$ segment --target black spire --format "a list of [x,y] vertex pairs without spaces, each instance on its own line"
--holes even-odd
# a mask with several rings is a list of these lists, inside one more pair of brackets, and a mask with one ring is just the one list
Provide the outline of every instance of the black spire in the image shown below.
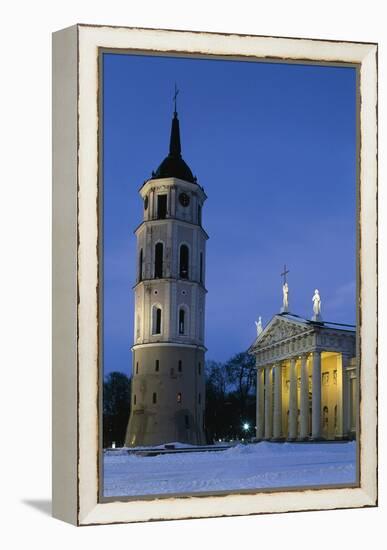
[[170,138],[169,156],[175,157],[177,158],[181,158],[181,151],[180,132],[178,116],[175,110],[174,115],[172,122]]
[[175,85],[174,106],[174,114],[171,127],[169,152],[168,156],[164,159],[155,172],[152,172],[152,179],[175,177],[192,183],[197,183],[196,179],[193,175],[190,169],[181,156],[181,145],[179,121],[177,111],[176,99],[178,91]]

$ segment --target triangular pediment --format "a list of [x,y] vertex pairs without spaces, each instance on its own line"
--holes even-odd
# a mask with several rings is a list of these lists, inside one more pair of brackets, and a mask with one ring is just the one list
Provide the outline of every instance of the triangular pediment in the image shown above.
[[312,328],[310,324],[303,320],[299,320],[291,319],[285,316],[279,315],[275,315],[257,338],[252,347],[253,348],[263,348],[271,345],[305,333],[310,332]]

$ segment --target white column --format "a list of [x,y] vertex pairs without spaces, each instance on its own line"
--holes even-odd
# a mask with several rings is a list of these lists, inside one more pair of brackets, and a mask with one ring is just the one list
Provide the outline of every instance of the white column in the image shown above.
[[313,365],[312,366],[312,438],[317,439],[321,438],[321,353],[317,351],[312,354]]
[[297,402],[297,387],[296,364],[296,359],[291,357],[290,362],[290,376],[289,399],[289,415],[288,438],[291,439],[296,439],[297,435],[297,415],[298,411]]
[[256,400],[256,439],[263,439],[264,433],[264,368],[257,368],[257,377]]
[[154,189],[152,189],[149,194],[149,219],[151,219],[151,220],[155,218],[155,193]]
[[271,418],[271,395],[272,391],[271,378],[271,367],[265,367],[265,405],[264,409],[265,423],[265,430],[264,435],[265,439],[271,439],[271,429],[272,425]]
[[347,369],[350,357],[345,354],[339,354],[337,360],[337,384],[336,388],[337,392],[337,422],[336,437],[340,439],[348,435],[349,429],[349,416],[348,412],[349,408],[348,389],[348,374]]
[[273,366],[274,384],[274,400],[273,423],[273,439],[280,439],[282,435],[282,367],[280,363]]
[[171,188],[169,185],[167,192],[167,210],[166,217],[171,217]]
[[176,217],[176,188],[174,185],[171,189],[171,207],[170,216],[175,217]]
[[358,429],[358,411],[359,405],[358,394],[359,388],[358,379],[355,372],[351,370],[348,373],[348,382],[350,393],[350,401],[348,425],[349,432],[352,434],[357,433]]
[[[344,435],[350,435],[351,424],[350,421],[350,372],[348,368],[350,365],[351,356],[344,355],[342,364],[343,372],[343,427]],[[357,391],[358,393],[358,380],[355,381]],[[356,411],[358,408],[358,404],[356,404]]]
[[304,439],[308,438],[309,434],[309,381],[307,361],[308,357],[307,355],[301,355],[301,369],[300,378],[301,376],[300,395],[300,439]]

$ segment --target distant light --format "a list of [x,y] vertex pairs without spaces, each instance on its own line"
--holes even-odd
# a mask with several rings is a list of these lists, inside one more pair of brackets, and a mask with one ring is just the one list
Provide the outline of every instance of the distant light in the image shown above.
[[250,427],[248,423],[244,423],[243,425],[243,429],[246,431],[248,431]]
[[111,448],[114,449],[116,448],[116,446],[115,442],[112,442],[112,444]]

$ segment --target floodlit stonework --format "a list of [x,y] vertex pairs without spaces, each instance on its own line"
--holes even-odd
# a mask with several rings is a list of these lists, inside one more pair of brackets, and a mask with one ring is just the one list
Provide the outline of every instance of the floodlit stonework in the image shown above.
[[135,318],[131,399],[131,411],[126,438],[126,446],[154,445],[177,441],[194,444],[204,444],[205,374],[204,363],[205,359],[204,330],[205,306],[205,254],[207,235],[202,226],[202,208],[207,195],[181,157],[179,123],[175,112],[171,132],[170,153],[152,176],[139,190],[144,206],[144,218],[135,231],[137,239],[137,280],[134,288],[135,298],[134,314]]
[[249,352],[256,357],[257,378],[256,435],[257,439],[290,440],[325,439],[329,440],[355,437],[358,402],[358,395],[356,365],[356,330],[330,323],[314,322],[289,314],[277,314],[257,337]]

